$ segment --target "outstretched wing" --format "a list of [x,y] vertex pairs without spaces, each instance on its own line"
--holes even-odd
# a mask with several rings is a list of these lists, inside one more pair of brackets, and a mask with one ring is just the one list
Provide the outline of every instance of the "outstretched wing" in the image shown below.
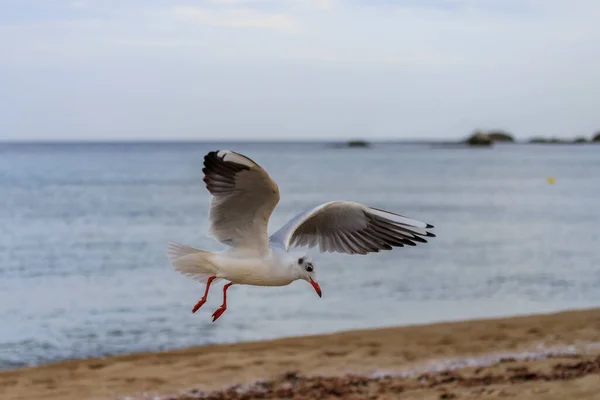
[[269,247],[267,228],[269,219],[280,198],[278,187],[263,168],[246,156],[228,150],[210,151],[204,158],[204,181],[209,192],[213,195],[210,211],[210,233],[221,242],[234,247],[238,250],[259,254],[266,254]]
[[394,247],[402,247],[406,245],[415,246],[417,242],[424,243],[428,241],[422,237],[436,237],[429,230],[434,227],[429,224],[383,210],[370,207],[355,202],[333,201],[321,205],[297,215],[269,238],[271,242],[282,246],[287,250],[292,246],[303,246],[314,247],[318,245],[321,252],[336,252],[352,254],[365,254],[382,250],[390,250]]

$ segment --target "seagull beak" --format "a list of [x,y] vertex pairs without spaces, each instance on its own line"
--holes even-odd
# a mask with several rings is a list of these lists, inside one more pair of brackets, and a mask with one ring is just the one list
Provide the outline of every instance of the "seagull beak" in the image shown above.
[[310,283],[313,287],[317,293],[319,297],[322,297],[322,294],[321,289],[318,283],[311,278],[308,279],[310,279]]

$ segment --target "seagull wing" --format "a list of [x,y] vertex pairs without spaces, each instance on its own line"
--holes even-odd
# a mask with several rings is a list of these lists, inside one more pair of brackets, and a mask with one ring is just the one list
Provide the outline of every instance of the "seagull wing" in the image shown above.
[[434,227],[429,224],[383,210],[370,207],[354,202],[334,201],[323,204],[299,214],[271,236],[270,241],[283,247],[287,250],[292,246],[303,246],[314,247],[318,245],[321,252],[335,252],[351,254],[365,254],[382,250],[390,250],[394,247],[402,247],[406,245],[415,246],[417,242],[424,243],[428,242],[422,237],[436,237],[429,230]]
[[270,177],[266,171],[255,162],[246,156],[228,150],[210,151],[204,158],[204,180],[207,189],[212,195],[210,211],[210,232],[219,241],[241,251],[250,252],[260,255],[266,254],[269,248],[267,229],[269,219],[280,198],[278,186]]

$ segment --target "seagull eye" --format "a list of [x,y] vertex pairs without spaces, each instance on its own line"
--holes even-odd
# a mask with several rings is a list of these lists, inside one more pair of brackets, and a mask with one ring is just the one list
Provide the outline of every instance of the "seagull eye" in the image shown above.
[[299,257],[298,262],[299,265],[303,264],[304,260],[304,258],[300,258]]
[[311,272],[312,272],[314,268],[312,268],[314,267],[310,264],[306,266],[306,271]]

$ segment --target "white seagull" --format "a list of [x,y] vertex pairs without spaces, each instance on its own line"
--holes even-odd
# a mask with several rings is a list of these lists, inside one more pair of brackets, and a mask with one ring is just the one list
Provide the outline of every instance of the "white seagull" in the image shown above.
[[280,198],[278,186],[263,168],[246,156],[229,150],[210,151],[204,158],[204,182],[212,197],[209,216],[210,222],[210,233],[220,242],[230,247],[222,252],[208,252],[172,242],[168,244],[168,255],[173,268],[180,273],[206,284],[204,295],[193,308],[194,313],[206,302],[210,285],[220,280],[228,281],[223,290],[223,304],[212,314],[213,322],[223,314],[227,307],[227,290],[232,284],[267,286],[285,286],[299,279],[309,282],[321,298],[321,290],[316,278],[315,265],[305,253],[289,252],[290,247],[303,246],[314,247],[318,245],[320,252],[335,252],[351,254],[365,254],[407,245],[416,246],[415,242],[426,243],[425,237],[436,237],[429,230],[434,226],[404,216],[350,201],[333,201],[322,204],[297,215],[271,236],[267,234],[268,221]]

